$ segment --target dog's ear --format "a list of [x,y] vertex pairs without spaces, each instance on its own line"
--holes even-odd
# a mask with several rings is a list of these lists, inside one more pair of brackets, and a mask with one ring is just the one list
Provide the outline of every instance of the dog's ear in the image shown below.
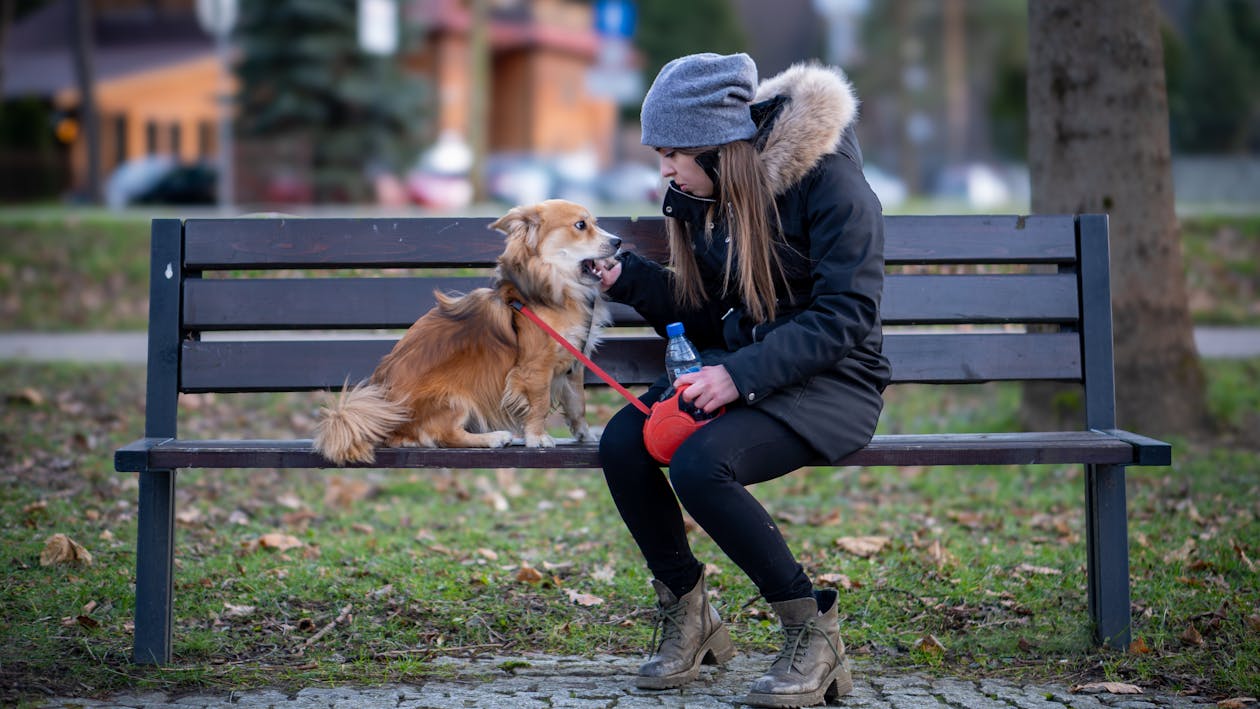
[[490,228],[498,230],[506,234],[509,242],[515,239],[520,239],[531,249],[536,248],[538,244],[539,230],[541,222],[541,211],[537,205],[531,206],[518,206],[511,209],[503,216],[490,225]]

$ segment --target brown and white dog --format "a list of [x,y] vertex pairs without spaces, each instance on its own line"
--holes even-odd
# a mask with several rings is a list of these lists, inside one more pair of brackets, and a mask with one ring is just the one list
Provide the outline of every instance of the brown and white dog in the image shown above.
[[494,284],[457,297],[434,292],[439,303],[412,325],[366,381],[346,390],[332,406],[322,409],[314,437],[314,448],[333,463],[372,463],[376,445],[440,447],[503,447],[519,434],[529,448],[555,446],[544,426],[553,401],[559,404],[571,432],[578,441],[595,439],[584,417],[583,366],[541,328],[512,308],[511,303],[519,300],[588,356],[595,346],[608,312],[592,262],[615,256],[621,240],[598,227],[594,216],[583,206],[556,199],[529,206],[515,207],[490,226],[506,233],[506,247],[498,259]]

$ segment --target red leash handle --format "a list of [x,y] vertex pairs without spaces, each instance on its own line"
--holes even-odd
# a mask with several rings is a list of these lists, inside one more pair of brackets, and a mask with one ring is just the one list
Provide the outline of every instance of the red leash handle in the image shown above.
[[627,399],[634,406],[647,416],[651,416],[651,409],[586,356],[566,339],[521,302],[512,300],[511,306],[524,315],[540,327],[550,336],[564,347],[588,368]]

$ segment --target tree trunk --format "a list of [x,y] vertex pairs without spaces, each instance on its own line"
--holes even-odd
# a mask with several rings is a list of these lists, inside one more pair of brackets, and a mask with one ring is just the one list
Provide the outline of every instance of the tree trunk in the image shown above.
[[943,50],[942,54],[945,96],[946,130],[946,156],[949,163],[955,165],[962,163],[968,152],[968,109],[970,101],[970,87],[968,82],[966,62],[966,36],[965,7],[962,0],[945,0],[941,5]]
[[[0,0],[0,97],[2,97],[5,77],[5,65],[3,59],[4,50],[7,49],[9,30],[14,21],[16,9],[16,0]],[[0,111],[4,102],[0,99]]]
[[471,25],[469,33],[469,115],[468,138],[473,158],[469,178],[472,184],[474,202],[480,203],[488,199],[488,186],[486,182],[486,166],[489,150],[489,102],[492,91],[491,50],[489,37],[490,5],[489,0],[471,0]]
[[99,123],[95,99],[95,89],[93,47],[93,23],[91,3],[84,0],[74,0],[71,4],[71,34],[74,51],[75,67],[79,93],[79,117],[83,132],[87,157],[87,181],[85,189],[88,200],[95,205],[101,202],[101,177]]
[[[1149,436],[1192,435],[1210,430],[1203,376],[1193,338],[1172,185],[1167,100],[1157,0],[1111,0],[1102,4],[1085,0],[1031,0],[1029,7],[1029,154],[1034,213],[1109,213],[1118,425]],[[1024,392],[1024,418],[1034,425],[1048,423],[1043,416],[1062,409],[1063,398],[1044,385],[1029,385]]]

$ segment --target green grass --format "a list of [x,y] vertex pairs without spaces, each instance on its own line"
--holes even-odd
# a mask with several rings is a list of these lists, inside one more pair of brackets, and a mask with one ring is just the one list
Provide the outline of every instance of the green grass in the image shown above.
[[5,329],[43,331],[86,330],[144,330],[147,322],[149,236],[148,222],[101,217],[89,219],[70,216],[57,219],[0,220],[0,320],[6,323]]
[[[32,697],[39,687],[78,694],[149,687],[172,690],[408,681],[444,672],[434,658],[475,653],[641,653],[651,639],[648,576],[595,471],[184,471],[179,473],[174,664],[161,668],[130,665],[134,571],[136,477],[112,472],[111,450],[142,431],[143,373],[139,368],[0,363],[0,561],[7,569],[0,577],[0,698]],[[1240,448],[1178,441],[1172,468],[1134,469],[1128,478],[1135,633],[1147,652],[1123,653],[1092,648],[1087,627],[1082,472],[1071,466],[957,468],[813,468],[755,487],[810,575],[840,585],[844,637],[855,657],[881,666],[973,676],[1021,675],[1067,681],[1104,677],[1228,697],[1260,693],[1260,589],[1253,566],[1260,556],[1260,455]],[[1013,386],[987,385],[960,389],[905,386],[890,393],[883,431],[1000,430],[1012,421],[1019,398]],[[182,430],[188,436],[307,436],[317,401],[311,394],[194,396]],[[692,530],[696,552],[711,565],[716,602],[742,649],[771,651],[779,639],[776,624],[748,581],[700,531]],[[1260,391],[1260,363],[1252,361],[1210,371],[1216,411],[1231,410],[1237,390]],[[57,532],[71,536],[95,556],[92,566],[40,565],[44,541]],[[888,546],[868,559],[854,556],[835,544],[847,536],[885,536]],[[926,633],[946,646],[943,657],[913,649]],[[291,536],[299,546],[282,550],[259,547],[272,534]],[[605,421],[616,402],[601,395],[588,418]],[[569,592],[602,598],[598,606],[573,603]],[[1193,625],[1203,644],[1183,639]]]
[[1260,324],[1260,216],[1182,218],[1182,240],[1187,269],[1187,281],[1192,313],[1198,323],[1226,325]]

